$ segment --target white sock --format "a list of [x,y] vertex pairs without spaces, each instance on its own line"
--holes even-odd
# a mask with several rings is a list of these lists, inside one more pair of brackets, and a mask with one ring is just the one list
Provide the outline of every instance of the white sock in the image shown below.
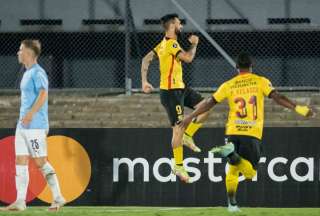
[[17,198],[16,200],[22,201],[25,202],[26,198],[29,181],[29,176],[28,165],[16,165],[16,174],[15,178],[16,182]]
[[53,198],[55,200],[56,200],[61,197],[62,197],[60,188],[57,176],[54,169],[50,164],[48,161],[41,169],[42,173],[46,179],[49,186],[52,192]]

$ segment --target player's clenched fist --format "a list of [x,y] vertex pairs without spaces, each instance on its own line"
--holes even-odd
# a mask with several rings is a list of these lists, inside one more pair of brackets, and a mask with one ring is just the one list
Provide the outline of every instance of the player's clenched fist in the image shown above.
[[199,41],[199,37],[195,35],[191,35],[188,39],[191,44],[196,45],[197,45]]
[[146,82],[145,81],[142,85],[142,89],[144,93],[151,93],[154,88],[153,87],[150,83]]

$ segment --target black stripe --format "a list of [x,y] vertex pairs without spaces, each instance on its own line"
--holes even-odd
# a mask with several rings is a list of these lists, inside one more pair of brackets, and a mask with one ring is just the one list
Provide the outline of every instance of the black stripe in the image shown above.
[[249,24],[249,23],[248,19],[206,19],[206,23],[209,25],[234,25],[245,24]]
[[310,18],[268,18],[268,24],[309,24],[311,23]]
[[[144,21],[143,21],[145,25],[157,25],[161,24],[161,20],[159,19],[144,19]],[[185,25],[186,24],[186,20],[184,19],[180,19],[181,23],[181,24]]]
[[218,104],[219,103],[212,94],[212,98],[215,104]]
[[124,20],[122,19],[83,19],[82,22],[83,25],[124,25]]
[[267,97],[270,98],[272,97],[270,97],[272,93],[276,91],[274,88],[269,94]]
[[175,56],[175,58],[177,58],[179,53],[183,51],[181,50],[177,51],[177,52]]
[[153,49],[152,51],[153,51],[156,56],[158,56],[157,52]]
[[20,19],[20,24],[23,25],[62,25],[63,23],[62,19],[22,19],[21,21]]

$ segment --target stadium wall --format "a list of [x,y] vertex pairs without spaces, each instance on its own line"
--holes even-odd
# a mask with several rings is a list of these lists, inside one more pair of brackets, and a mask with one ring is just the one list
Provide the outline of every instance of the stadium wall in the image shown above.
[[[123,18],[125,11],[125,0],[110,1],[98,0],[79,0],[75,1],[67,0],[57,0],[53,1],[45,0],[11,0],[9,4],[2,5],[0,8],[2,23],[0,30],[5,31],[22,31],[29,30],[19,24],[19,19],[63,19],[63,26],[60,28],[64,31],[73,31],[86,30],[81,23],[82,19],[94,18],[97,19],[106,19]],[[260,1],[250,0],[234,1],[230,2],[223,0],[214,0],[209,1],[205,0],[200,1],[188,0],[180,1],[188,12],[192,12],[193,17],[202,27],[206,27],[205,19],[210,18],[222,19],[225,18],[240,18],[244,16],[249,19],[251,25],[257,28],[268,28],[267,18],[282,17],[288,16],[288,9],[291,17],[310,17],[316,27],[320,21],[320,16],[317,9],[320,7],[320,2],[316,0],[303,1],[299,0],[282,1],[276,0]],[[170,0],[153,1],[147,0],[131,0],[131,8],[136,28],[145,30],[144,19],[157,19],[167,13],[173,13],[177,11]],[[188,22],[185,29],[194,30],[194,27]]]

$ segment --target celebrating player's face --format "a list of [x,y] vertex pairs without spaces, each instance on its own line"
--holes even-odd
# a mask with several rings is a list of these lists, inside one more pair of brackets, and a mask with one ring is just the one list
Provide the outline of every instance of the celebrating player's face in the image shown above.
[[180,20],[177,18],[176,18],[174,23],[175,25],[175,32],[177,35],[181,33],[183,27]]

